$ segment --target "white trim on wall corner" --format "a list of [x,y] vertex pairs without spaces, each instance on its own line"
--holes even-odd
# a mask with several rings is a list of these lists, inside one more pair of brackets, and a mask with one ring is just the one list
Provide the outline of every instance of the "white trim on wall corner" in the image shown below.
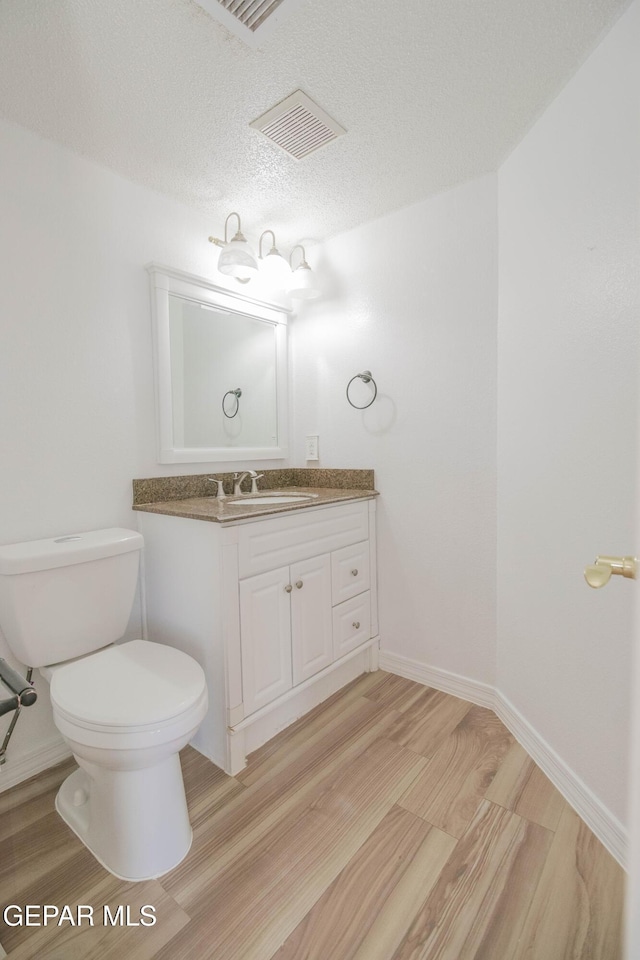
[[0,767],[0,793],[63,761],[72,755],[67,743],[60,738],[56,737],[13,761],[9,751],[5,764]]
[[380,669],[418,682],[493,710],[548,778],[621,866],[626,869],[628,845],[628,834],[624,826],[608,809],[501,692],[491,686],[451,672],[428,666],[420,662],[381,649],[379,659]]

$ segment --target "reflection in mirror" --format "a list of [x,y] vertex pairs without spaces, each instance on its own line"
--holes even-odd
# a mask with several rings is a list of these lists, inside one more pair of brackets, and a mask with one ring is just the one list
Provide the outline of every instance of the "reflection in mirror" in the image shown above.
[[282,306],[262,302],[217,286],[201,278],[152,264],[148,268],[152,286],[154,349],[158,422],[159,458],[160,463],[220,461],[285,458],[287,433],[286,311]]
[[171,371],[174,440],[178,446],[192,448],[277,446],[276,361],[276,325],[247,316],[220,311],[210,306],[169,295]]

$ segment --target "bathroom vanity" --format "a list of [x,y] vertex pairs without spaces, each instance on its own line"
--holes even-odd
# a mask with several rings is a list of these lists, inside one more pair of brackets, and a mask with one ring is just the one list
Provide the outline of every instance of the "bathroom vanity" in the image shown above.
[[246,755],[360,674],[377,668],[378,637],[375,535],[375,490],[313,488],[311,500],[283,505],[251,504],[251,498],[237,502],[195,497],[134,505],[145,542],[144,577],[149,638],[181,649],[199,661],[205,670],[209,691],[210,710],[193,742],[196,748],[232,776],[245,766]]

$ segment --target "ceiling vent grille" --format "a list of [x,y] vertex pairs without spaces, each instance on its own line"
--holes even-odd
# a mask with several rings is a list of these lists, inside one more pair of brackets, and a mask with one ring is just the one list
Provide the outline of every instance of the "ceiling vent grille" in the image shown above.
[[282,2],[282,0],[218,0],[223,7],[247,28],[253,31],[257,30],[261,25],[276,9]]
[[295,159],[300,160],[347,132],[311,99],[299,90],[276,106],[251,123],[251,127],[258,130],[274,143]]
[[195,0],[195,2],[221,23],[230,31],[246,43],[255,48],[270,36],[276,25],[289,10],[293,9],[302,0]]

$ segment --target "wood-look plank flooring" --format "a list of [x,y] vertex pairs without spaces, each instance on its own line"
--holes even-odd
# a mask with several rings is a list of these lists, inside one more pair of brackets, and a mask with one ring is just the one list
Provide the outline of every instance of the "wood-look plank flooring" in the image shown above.
[[[120,881],[102,868],[60,819],[53,806],[57,787],[75,765],[70,761],[0,795],[0,911],[7,904],[93,905],[95,925],[7,926],[0,919],[0,943],[10,960],[189,960],[507,960],[619,960],[624,873],[491,711],[381,671],[358,679],[252,755],[246,769],[232,779],[189,747],[181,754],[195,841],[185,861],[161,879],[135,884]],[[106,926],[101,922],[105,903],[114,911],[129,904],[131,922],[139,921],[142,904],[156,907],[155,926]]]

